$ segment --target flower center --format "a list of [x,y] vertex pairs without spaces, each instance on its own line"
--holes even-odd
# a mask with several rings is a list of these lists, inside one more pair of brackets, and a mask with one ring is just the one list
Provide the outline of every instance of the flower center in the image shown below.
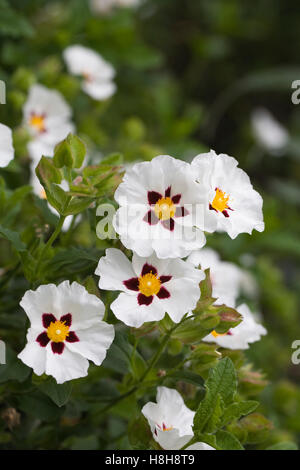
[[139,278],[139,289],[141,293],[148,297],[155,295],[160,291],[161,283],[162,282],[158,279],[156,274],[152,274],[152,272],[150,272]]
[[229,197],[231,197],[217,187],[216,189],[216,193],[214,199],[211,204],[212,208],[216,210],[217,211],[223,212],[225,210],[229,208],[228,205]]
[[176,207],[170,197],[164,197],[160,199],[159,199],[155,205],[154,210],[155,213],[157,217],[161,220],[167,220],[173,217],[174,217],[176,211]]
[[215,338],[228,335],[229,334],[231,333],[227,332],[222,334],[218,333],[214,330],[214,331],[211,332],[211,333]]
[[173,429],[173,426],[167,427],[164,422],[162,427],[163,431],[169,431]]
[[69,334],[69,327],[65,325],[65,322],[57,321],[53,322],[52,321],[47,329],[47,334],[50,340],[56,343],[63,342]]
[[45,131],[45,125],[44,120],[45,122],[45,117],[46,116],[33,113],[30,118],[30,125],[36,129],[40,133]]

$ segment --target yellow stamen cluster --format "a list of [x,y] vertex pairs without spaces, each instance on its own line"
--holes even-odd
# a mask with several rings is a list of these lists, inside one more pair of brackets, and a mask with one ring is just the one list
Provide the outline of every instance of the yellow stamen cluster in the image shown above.
[[223,334],[217,333],[215,330],[210,333],[216,338],[221,336],[225,336],[228,334],[226,333]]
[[217,211],[223,212],[224,210],[228,209],[228,205],[229,197],[231,197],[221,190],[217,188],[216,189],[216,193],[214,199],[211,204],[212,208],[216,210]]
[[38,132],[44,132],[45,130],[45,119],[43,115],[34,114],[30,117],[30,121],[29,122],[31,126],[35,128]]
[[157,217],[161,220],[168,220],[173,217],[174,217],[176,211],[176,207],[170,197],[165,197],[160,199],[159,199],[155,205],[154,210],[155,213]]
[[69,327],[65,325],[65,322],[57,321],[53,322],[51,322],[51,323],[47,329],[47,334],[50,340],[56,343],[63,342],[68,337],[69,333]]
[[152,272],[150,272],[139,278],[139,291],[143,294],[148,297],[154,295],[155,295],[159,292],[161,285],[161,281],[158,279],[156,274],[152,274]]

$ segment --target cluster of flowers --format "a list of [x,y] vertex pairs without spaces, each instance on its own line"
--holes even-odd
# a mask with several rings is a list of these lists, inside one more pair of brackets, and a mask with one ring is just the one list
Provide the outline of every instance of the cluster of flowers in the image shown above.
[[[119,249],[109,248],[100,260],[95,273],[100,277],[99,289],[121,292],[110,306],[115,316],[128,326],[138,328],[145,323],[162,320],[167,313],[176,324],[194,310],[201,296],[199,284],[205,277],[204,270],[210,268],[215,303],[236,308],[244,316],[240,326],[222,336],[214,331],[203,340],[231,349],[245,349],[267,332],[257,321],[246,305],[236,305],[245,274],[233,264],[222,262],[212,250],[203,248],[206,242],[205,232],[224,231],[233,239],[241,233],[252,233],[253,229],[263,231],[262,197],[254,190],[247,174],[239,168],[237,160],[225,154],[218,155],[213,151],[195,157],[191,164],[166,156],[158,156],[150,162],[137,163],[127,171],[115,194],[119,207],[112,223],[125,247],[134,252],[131,260]],[[30,321],[26,346],[18,357],[38,375],[45,373],[54,377],[59,384],[88,375],[89,360],[100,366],[114,338],[114,327],[103,321],[105,306],[99,298],[90,294],[77,282],[64,281],[59,285],[49,284],[26,292],[21,303]],[[38,195],[43,196],[43,189],[34,174],[34,168],[42,155],[53,155],[55,145],[76,128],[71,120],[72,110],[59,93],[37,84],[31,87],[24,109],[24,123],[29,130],[31,137],[28,148],[32,161],[32,184]],[[165,449],[178,449],[186,445],[193,436],[192,427],[194,413],[186,407],[178,391],[159,386],[156,404],[150,402],[141,410],[149,422],[155,440]],[[75,44],[64,51],[64,58],[71,73],[83,77],[82,89],[95,99],[108,99],[115,91],[114,68],[93,51]],[[11,130],[0,123],[0,166],[6,166],[14,156]],[[209,449],[206,444],[196,443],[194,449]]]

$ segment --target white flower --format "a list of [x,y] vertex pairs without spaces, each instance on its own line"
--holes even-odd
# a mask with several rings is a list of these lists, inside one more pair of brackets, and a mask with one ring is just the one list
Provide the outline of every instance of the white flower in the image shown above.
[[96,52],[80,45],[73,45],[65,49],[63,53],[64,59],[71,74],[83,76],[82,88],[88,95],[97,100],[104,100],[109,98],[116,92],[116,86],[113,81],[112,81],[115,75],[115,71],[111,64],[106,61]]
[[253,229],[260,231],[264,230],[262,207],[263,202],[261,197],[254,189],[247,174],[241,169],[237,167],[238,163],[236,159],[225,154],[217,155],[213,150],[209,153],[201,154],[195,157],[192,163],[192,167],[202,192],[206,187],[206,198],[204,220],[204,229],[210,232],[218,230],[226,231],[233,240],[241,233],[247,233],[251,234]]
[[31,158],[36,162],[40,159],[43,154],[47,156],[52,156],[56,144],[65,138],[70,132],[74,132],[74,126],[70,120],[71,116],[71,109],[62,96],[58,91],[49,89],[39,84],[35,84],[30,88],[28,98],[23,109],[24,119],[24,123],[28,129],[32,137],[28,147]]
[[189,164],[168,156],[158,156],[150,162],[138,163],[126,172],[123,181],[115,192],[115,198],[120,207],[115,216],[113,222],[116,232],[120,234],[123,245],[134,251],[140,256],[150,256],[154,251],[159,258],[182,258],[188,255],[194,250],[202,247],[205,243],[205,237],[202,231],[194,228],[195,226],[202,225],[204,196],[195,180],[193,173]]
[[0,123],[0,167],[6,167],[14,157],[14,150],[13,145],[12,132],[10,128],[5,125]]
[[193,436],[193,429],[192,429],[195,412],[194,412],[187,408],[181,396],[176,390],[165,387],[158,387],[157,392],[157,403],[149,402],[142,408],[142,412],[148,421],[155,441],[165,450],[179,450],[189,442]]
[[254,135],[257,140],[262,146],[268,150],[275,156],[280,156],[283,154],[284,150],[287,145],[289,140],[289,136],[288,132],[272,115],[267,109],[262,108],[258,108],[252,113],[251,120],[252,127]]
[[51,284],[41,286],[35,291],[27,291],[20,303],[30,320],[31,324],[27,334],[27,344],[18,357],[27,365],[33,368],[35,374],[40,375],[45,373],[54,377],[59,384],[74,379],[86,376],[89,365],[89,360],[100,366],[106,355],[106,351],[110,346],[114,338],[114,327],[102,321],[105,309],[103,302],[95,296],[88,293],[84,287],[75,282],[70,285],[69,281],[64,281],[58,286]]
[[198,443],[193,444],[187,447],[185,450],[216,450],[216,449],[207,444],[202,442],[198,442]]
[[158,321],[162,319],[167,312],[174,322],[178,323],[187,312],[194,309],[200,296],[199,282],[204,278],[204,273],[200,270],[194,268],[190,263],[177,259],[160,260],[154,255],[144,259],[134,254],[131,263],[120,250],[112,248],[106,250],[106,256],[100,259],[96,272],[100,277],[99,285],[100,289],[123,291],[110,306],[116,317],[127,325],[138,328],[145,322]]
[[210,276],[212,284],[212,297],[216,298],[216,304],[224,304],[230,307],[235,307],[237,298],[240,294],[244,278],[244,273],[239,267],[232,263],[221,261],[219,255],[213,250],[209,248],[204,248],[194,252],[188,257],[188,261],[197,267],[200,265],[202,270],[210,269]]
[[234,350],[244,350],[249,348],[249,344],[259,341],[261,337],[267,334],[266,330],[263,326],[256,322],[254,316],[246,304],[242,304],[236,309],[243,317],[242,322],[236,327],[232,329],[227,333],[223,334],[219,334],[214,331],[202,340],[211,343],[215,343],[221,347]]

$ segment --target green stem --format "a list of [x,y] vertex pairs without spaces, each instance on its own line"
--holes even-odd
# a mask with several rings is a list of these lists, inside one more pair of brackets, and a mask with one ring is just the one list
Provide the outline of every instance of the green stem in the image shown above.
[[40,266],[43,258],[46,254],[48,250],[52,245],[59,235],[66,217],[62,215],[60,215],[60,217],[59,221],[55,230],[51,236],[48,240],[43,249],[41,252],[38,263],[37,268],[37,279],[39,276]]
[[115,399],[100,412],[104,413],[121,401],[131,395],[140,388],[151,371],[159,359],[171,337],[172,333],[183,323],[187,320],[186,316],[183,320],[168,331],[160,345],[156,353],[153,357],[148,367],[135,386],[128,391],[122,395]]

